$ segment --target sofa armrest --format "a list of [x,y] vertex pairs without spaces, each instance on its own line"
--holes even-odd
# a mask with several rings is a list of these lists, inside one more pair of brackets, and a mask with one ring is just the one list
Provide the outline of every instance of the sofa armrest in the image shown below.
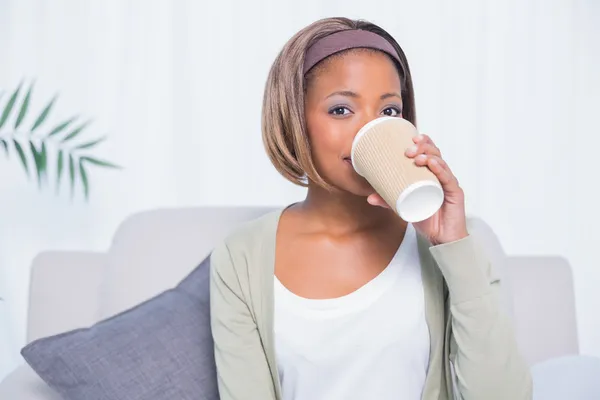
[[533,380],[533,400],[561,400],[565,399],[586,400],[596,400],[600,398],[600,358],[589,356],[576,355],[572,356],[565,356],[551,359],[533,366],[531,371]]
[[569,263],[563,257],[528,256],[526,257],[507,257],[507,277],[510,282],[514,311],[516,335],[522,353],[530,365],[553,358],[567,355],[578,354],[578,342],[573,281]]
[[39,254],[33,261],[31,274],[27,337],[27,343],[40,338],[91,325],[99,320],[99,293],[105,270],[105,261],[106,257],[105,253],[82,252],[45,252]]
[[44,382],[29,366],[25,364],[19,367],[5,378],[0,384],[0,400],[61,400],[61,397]]

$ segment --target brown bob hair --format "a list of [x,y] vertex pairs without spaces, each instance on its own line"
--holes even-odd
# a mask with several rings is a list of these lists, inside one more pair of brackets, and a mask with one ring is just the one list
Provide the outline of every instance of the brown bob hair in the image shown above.
[[[307,51],[313,43],[328,35],[342,30],[355,29],[365,30],[378,34],[388,41],[396,50],[401,62],[392,59],[397,67],[401,81],[401,93],[403,104],[403,118],[416,125],[416,117],[413,84],[407,60],[403,50],[393,37],[382,28],[368,21],[339,17],[318,20],[296,33],[284,46],[276,58],[270,70],[264,92],[261,123],[263,142],[267,153],[274,166],[286,179],[300,186],[308,186],[308,181],[312,181],[326,189],[331,187],[318,173],[313,162],[308,136],[306,130],[304,103],[307,76],[303,75],[304,58]],[[317,67],[307,73],[309,77]]]

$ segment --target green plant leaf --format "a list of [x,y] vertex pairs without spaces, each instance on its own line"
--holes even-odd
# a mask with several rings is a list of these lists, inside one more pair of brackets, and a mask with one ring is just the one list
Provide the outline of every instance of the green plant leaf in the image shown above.
[[0,143],[1,143],[4,149],[5,153],[5,154],[8,158],[9,154],[9,151],[8,144],[5,139],[0,139]]
[[42,170],[41,159],[41,153],[39,152],[38,151],[33,142],[29,142],[31,152],[32,152],[33,157],[38,181],[38,187],[41,187]]
[[88,162],[92,164],[104,167],[117,169],[121,169],[121,167],[115,164],[102,160],[101,160],[87,156],[83,156],[82,158],[81,156],[81,160]]
[[72,139],[75,137],[85,129],[85,128],[93,121],[89,120],[84,123],[71,132],[71,133],[64,138],[62,140],[63,143]]
[[103,137],[96,140],[79,145],[74,148],[77,149],[86,149],[91,148],[104,141],[105,139],[106,141],[106,137]]
[[83,184],[85,199],[88,200],[89,196],[89,185],[88,180],[83,161],[80,158],[79,163],[79,170],[81,178]]
[[75,175],[74,160],[72,155],[70,153],[69,158],[69,171],[70,181],[71,195],[72,197],[74,193]]
[[73,117],[70,119],[65,121],[54,128],[47,136],[48,137],[54,136],[55,135],[61,132],[69,126],[77,117]]
[[32,91],[34,86],[33,82],[30,86],[28,91],[24,99],[22,104],[14,126],[14,129],[18,129],[26,115],[28,110]]
[[59,150],[57,161],[57,177],[56,186],[57,194],[59,189],[62,175],[63,167],[63,151]]
[[22,84],[22,82],[13,93],[6,105],[1,117],[0,118],[0,128],[2,128],[6,122],[13,108],[21,88]]
[[47,172],[47,152],[46,143],[44,142],[42,142],[41,153],[42,161],[42,165],[45,173],[46,170]]
[[46,119],[55,102],[57,98],[57,96],[55,96],[44,109],[38,117],[34,123],[31,129],[31,132],[34,132]]
[[47,154],[46,143],[42,141],[42,146],[40,155],[41,159],[42,173],[42,178],[45,178],[47,173]]
[[21,146],[17,140],[13,138],[13,143],[16,149],[22,164],[25,170],[28,177],[29,177],[29,171],[25,154]]

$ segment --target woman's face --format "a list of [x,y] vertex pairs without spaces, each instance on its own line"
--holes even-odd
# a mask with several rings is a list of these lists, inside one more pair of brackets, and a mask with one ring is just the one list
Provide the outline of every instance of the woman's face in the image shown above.
[[352,142],[359,129],[368,122],[382,116],[390,116],[401,117],[402,105],[400,77],[394,64],[388,56],[380,52],[354,50],[328,60],[315,74],[308,83],[305,101],[305,111],[308,134],[314,163],[318,172],[325,181],[340,190],[361,196],[367,196],[374,192],[368,182],[354,171],[350,158]]

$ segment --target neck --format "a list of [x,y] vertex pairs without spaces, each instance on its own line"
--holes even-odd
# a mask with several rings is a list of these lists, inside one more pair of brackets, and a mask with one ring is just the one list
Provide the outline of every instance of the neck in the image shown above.
[[299,206],[302,211],[308,217],[315,221],[319,228],[324,228],[331,232],[348,233],[372,229],[385,226],[395,222],[402,221],[389,209],[369,204],[364,196],[358,196],[338,191],[331,192],[324,189],[317,185],[309,183],[307,197]]

